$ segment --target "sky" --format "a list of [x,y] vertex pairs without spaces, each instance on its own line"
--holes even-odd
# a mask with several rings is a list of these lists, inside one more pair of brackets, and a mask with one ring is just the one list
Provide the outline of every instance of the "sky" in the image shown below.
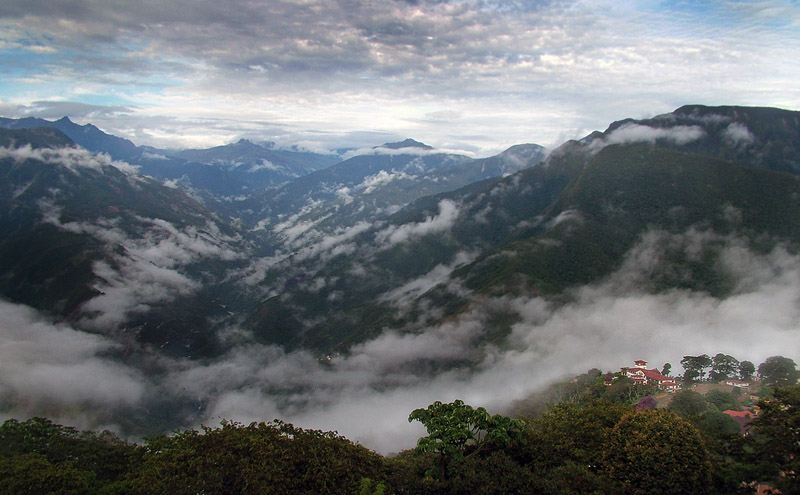
[[773,106],[800,110],[800,2],[789,0],[693,2],[554,0],[196,0],[28,0],[0,3],[0,116],[17,118],[27,116],[56,119],[66,115],[79,124],[89,123],[141,145],[164,147],[210,147],[246,138],[321,151],[347,147],[360,148],[411,137],[438,148],[487,157],[515,144],[531,142],[550,147],[607,127],[610,122],[628,117],[641,118],[669,112],[685,104]]

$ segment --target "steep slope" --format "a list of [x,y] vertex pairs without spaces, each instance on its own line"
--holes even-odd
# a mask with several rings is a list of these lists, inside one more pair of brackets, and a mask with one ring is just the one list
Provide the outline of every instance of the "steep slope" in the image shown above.
[[[724,298],[732,289],[732,278],[719,259],[724,248],[738,242],[746,249],[764,253],[782,244],[795,249],[799,244],[797,176],[780,172],[794,159],[789,151],[782,163],[773,152],[777,147],[790,150],[798,145],[796,133],[797,112],[741,108],[705,109],[703,114],[688,106],[670,117],[613,124],[606,133],[594,133],[581,140],[565,143],[544,162],[502,179],[476,183],[460,190],[424,197],[383,221],[324,236],[296,251],[291,259],[263,272],[262,287],[273,295],[247,323],[262,339],[292,345],[341,349],[390,327],[412,331],[451,319],[481,306],[479,312],[492,313],[481,301],[506,296],[569,298],[569,290],[604,278],[623,268],[626,260],[645,244],[655,242],[659,260],[634,281],[645,290],[657,291],[680,288],[703,291]],[[500,312],[493,316],[499,336],[511,321]],[[742,165],[715,158],[729,155],[742,158]],[[690,145],[702,153],[679,152]],[[745,146],[743,122],[748,122]]]
[[671,113],[644,120],[629,119],[612,123],[604,133],[594,136],[591,146],[595,148],[608,144],[621,144],[637,142],[648,142],[678,150],[716,157],[751,167],[800,174],[800,112],[773,108],[725,106],[711,107],[699,105],[686,105]]
[[[800,244],[800,192],[798,178],[793,175],[749,168],[701,155],[683,153],[647,145],[614,145],[605,148],[596,155],[585,169],[559,196],[530,237],[517,239],[483,255],[480,260],[458,273],[472,290],[500,292],[508,290],[508,284],[524,281],[525,285],[547,293],[558,292],[568,287],[597,280],[619,268],[626,255],[648,230],[678,234],[694,229],[722,237],[734,234],[750,241],[752,249],[771,249],[779,242]],[[682,254],[675,252],[664,272],[654,273],[648,283],[653,288],[686,287],[723,296],[728,288],[722,274],[715,271],[713,243],[692,259],[678,259]]]
[[216,303],[216,283],[224,277],[227,269],[237,265],[250,246],[245,236],[179,190],[165,187],[153,180],[135,174],[135,168],[125,162],[115,161],[74,146],[62,133],[51,129],[37,129],[29,131],[0,131],[0,183],[0,295],[11,301],[28,305],[70,321],[82,328],[110,335],[126,328],[141,342],[167,346],[172,353],[213,352],[214,331],[208,319],[228,315],[222,307],[225,295]]
[[[400,143],[391,143],[376,150],[376,154],[357,156],[328,169],[313,173],[284,185],[255,194],[234,206],[248,225],[256,225],[275,248],[290,252],[312,245],[327,236],[341,234],[348,229],[357,228],[363,230],[373,223],[388,217],[414,201],[489,179],[497,178],[534,165],[544,159],[545,153],[541,146],[530,144],[517,146],[495,157],[475,160],[463,156],[438,153],[411,139]],[[404,143],[417,143],[409,148]]]

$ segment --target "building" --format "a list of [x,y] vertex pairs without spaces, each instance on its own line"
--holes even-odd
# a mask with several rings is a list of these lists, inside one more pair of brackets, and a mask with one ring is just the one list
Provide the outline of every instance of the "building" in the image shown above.
[[666,391],[671,393],[677,391],[679,387],[673,378],[664,375],[655,369],[647,369],[647,361],[641,360],[636,360],[633,367],[625,367],[621,368],[621,374],[632,380],[635,384],[650,385],[655,385],[660,390]]

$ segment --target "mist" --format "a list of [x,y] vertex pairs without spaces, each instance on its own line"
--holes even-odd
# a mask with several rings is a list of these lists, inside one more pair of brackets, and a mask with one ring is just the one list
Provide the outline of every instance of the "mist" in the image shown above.
[[[496,412],[505,412],[511,404],[555,382],[595,368],[611,372],[642,358],[657,368],[669,361],[678,375],[681,356],[723,353],[758,364],[774,354],[799,360],[800,344],[797,334],[800,317],[800,259],[780,245],[768,253],[754,253],[738,238],[691,230],[679,235],[654,230],[643,236],[619,270],[602,281],[570,291],[570,303],[560,305],[538,297],[495,297],[475,304],[472,310],[443,324],[406,333],[386,330],[379,337],[358,344],[342,355],[320,356],[304,350],[288,352],[278,347],[254,344],[244,329],[228,328],[225,338],[242,342],[217,359],[200,361],[160,358],[162,372],[153,375],[107,357],[117,344],[109,339],[50,323],[30,309],[2,302],[0,332],[0,411],[5,418],[59,412],[55,419],[83,427],[109,426],[106,415],[87,413],[94,408],[123,414],[153,397],[167,397],[178,403],[201,404],[196,413],[184,417],[182,427],[217,424],[224,419],[247,422],[279,418],[304,428],[332,430],[381,453],[390,453],[413,447],[423,430],[407,421],[410,411],[436,401],[460,400]],[[724,242],[719,268],[736,281],[734,289],[725,299],[687,290],[672,290],[655,294],[640,291],[641,281],[658,269],[666,249],[683,249],[689,256],[707,244]],[[481,345],[489,310],[512,312],[518,319],[503,346]],[[425,277],[441,281],[445,278],[438,272]],[[452,279],[441,282],[462,291]],[[396,294],[403,303],[410,290]]]

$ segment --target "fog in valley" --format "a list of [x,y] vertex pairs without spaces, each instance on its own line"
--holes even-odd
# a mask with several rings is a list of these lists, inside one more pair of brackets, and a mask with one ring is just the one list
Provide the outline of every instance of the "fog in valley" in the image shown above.
[[[435,327],[404,334],[386,329],[380,336],[352,347],[347,354],[325,357],[306,351],[287,352],[277,347],[254,344],[245,330],[227,327],[219,337],[234,346],[223,356],[209,361],[169,358],[150,352],[135,352],[108,336],[87,333],[52,321],[28,307],[0,301],[0,417],[24,419],[39,414],[78,428],[109,429],[130,434],[130,417],[159,416],[159,406],[179,410],[183,423],[174,427],[214,426],[224,419],[245,422],[281,419],[304,428],[333,430],[384,454],[412,447],[423,432],[419,424],[408,424],[407,414],[436,400],[449,401],[458,398],[494,412],[506,412],[512,403],[555,382],[595,368],[613,372],[637,359],[647,360],[652,368],[671,362],[674,375],[682,373],[679,363],[684,355],[725,353],[757,364],[773,354],[797,359],[800,353],[797,329],[800,318],[800,259],[780,246],[765,254],[752,253],[740,239],[694,230],[678,235],[652,230],[644,236],[615,273],[600,282],[571,290],[569,303],[557,304],[538,297],[500,297],[483,299],[460,317]],[[665,249],[679,249],[694,257],[710,242],[723,242],[722,269],[736,283],[733,292],[723,300],[698,292],[675,290],[654,294],[639,290],[647,276],[661,267]],[[503,344],[479,345],[489,311],[513,313],[519,319]],[[428,287],[433,281],[449,285],[448,290],[463,290],[445,274],[451,268],[441,267],[417,281],[417,287]],[[399,305],[409,291],[396,291]],[[387,237],[403,235],[398,229]]]

